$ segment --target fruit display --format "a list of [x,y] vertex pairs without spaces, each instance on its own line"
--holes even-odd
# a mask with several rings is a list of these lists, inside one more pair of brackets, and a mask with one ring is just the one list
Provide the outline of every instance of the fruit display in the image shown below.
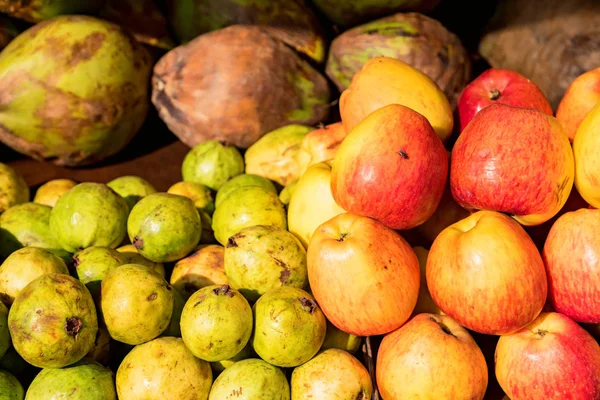
[[[78,5],[68,0],[0,1],[0,49],[3,19],[15,29],[0,57],[0,153],[0,399],[213,400],[463,400],[600,400],[600,63],[588,25],[549,30],[597,15],[597,4],[584,0],[541,7],[539,13],[555,19],[523,19],[534,10],[531,1],[478,2],[475,20],[445,0],[359,0],[351,2],[283,0],[106,0]],[[526,58],[520,66],[497,64],[486,50],[495,33],[520,33],[525,49],[535,40],[545,50],[537,53],[535,74]],[[555,75],[548,46],[564,58],[565,77]]]

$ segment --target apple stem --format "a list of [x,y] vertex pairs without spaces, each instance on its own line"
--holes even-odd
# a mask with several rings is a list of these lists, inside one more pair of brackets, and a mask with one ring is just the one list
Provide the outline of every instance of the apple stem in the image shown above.
[[542,339],[545,335],[549,333],[547,330],[538,329],[532,332],[537,336],[538,336],[538,339]]
[[343,242],[348,235],[347,233],[342,233],[338,239],[336,240],[339,242]]
[[492,100],[494,101],[499,99],[501,95],[501,93],[498,89],[494,88],[495,89],[490,90],[489,95],[490,100]]

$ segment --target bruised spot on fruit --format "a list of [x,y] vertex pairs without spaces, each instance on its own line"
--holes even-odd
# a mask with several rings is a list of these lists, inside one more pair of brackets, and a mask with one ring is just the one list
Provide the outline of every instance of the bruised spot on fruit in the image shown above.
[[101,32],[95,32],[85,37],[86,38],[82,41],[74,44],[72,50],[72,55],[68,62],[69,66],[74,66],[78,64],[83,61],[91,59],[97,51],[101,48],[103,43],[106,38],[106,34]]
[[228,239],[226,247],[229,248],[233,248],[238,247],[238,245],[235,239],[235,236],[233,236]]
[[139,250],[143,249],[144,243],[143,239],[141,237],[137,236],[135,236],[133,243],[132,243],[137,250]]
[[555,193],[555,202],[560,203],[562,198],[562,194],[568,185],[569,181],[569,177],[565,177],[562,182],[557,185],[557,190]]
[[497,100],[501,97],[501,93],[498,89],[494,88],[495,89],[490,90],[489,95],[490,100],[496,101]]
[[409,157],[405,150],[404,149],[400,149],[398,152],[399,155],[404,159],[409,159]]
[[545,335],[549,333],[547,330],[539,329],[536,330],[532,332],[536,335],[537,339],[542,339]]
[[83,324],[80,318],[76,317],[71,317],[66,319],[65,329],[68,334],[75,338],[77,338],[77,336],[81,329],[83,325]]
[[213,293],[218,296],[221,295],[225,295],[231,298],[234,297],[234,292],[231,290],[229,285],[225,284],[226,285],[223,285],[219,288],[213,289]]
[[156,299],[157,299],[158,296],[157,293],[153,293],[151,294],[147,297],[148,302],[149,301],[152,301]]
[[309,314],[313,314],[317,308],[317,306],[316,302],[310,299],[304,297],[298,299],[305,310],[309,312]]
[[281,271],[279,279],[282,285],[285,285],[287,282],[291,274],[291,271],[286,267],[285,269]]

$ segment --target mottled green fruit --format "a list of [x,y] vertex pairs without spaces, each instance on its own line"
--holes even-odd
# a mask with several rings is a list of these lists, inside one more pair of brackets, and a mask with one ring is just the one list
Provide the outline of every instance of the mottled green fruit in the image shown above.
[[101,282],[111,270],[128,263],[124,255],[113,249],[106,247],[91,247],[78,252],[73,257],[73,265],[76,271],[77,277],[80,281],[86,285],[95,299],[99,298]]
[[125,147],[142,125],[149,108],[148,94],[151,71],[151,59],[148,51],[131,37],[125,29],[101,19],[78,15],[57,17],[37,24],[19,35],[0,54],[0,84],[5,94],[0,115],[0,140],[13,149],[37,159],[48,159],[56,164],[69,166],[92,164],[115,154]]
[[248,342],[252,331],[252,311],[246,299],[237,291],[226,285],[212,285],[203,288],[194,293],[187,301],[181,317],[181,335],[185,344],[196,357],[210,362],[229,359],[239,353]]
[[128,344],[135,345],[149,341],[159,336],[169,325],[173,309],[174,299],[170,285],[157,273],[142,265],[126,264],[110,271],[101,283],[101,308],[106,326],[112,338]]
[[85,358],[95,361],[101,364],[106,365],[110,359],[111,351],[111,339],[110,335],[105,327],[99,327],[94,344],[94,347],[86,354]]
[[111,188],[125,200],[130,210],[143,198],[148,195],[156,192],[156,190],[149,182],[142,178],[137,176],[122,176],[107,183],[107,186]]
[[220,244],[225,245],[230,237],[247,227],[256,225],[275,226],[283,229],[287,229],[287,218],[285,208],[279,199],[277,194],[262,187],[258,186],[242,186],[231,193],[218,207],[213,216],[212,227],[215,233],[215,237]]
[[4,370],[0,370],[0,399],[5,400],[23,400],[24,396],[24,391],[23,387],[16,377],[9,372]]
[[209,400],[222,400],[226,399],[245,400],[290,400],[290,389],[289,384],[282,370],[262,360],[253,358],[240,361],[223,371],[215,381],[210,393]]
[[213,190],[217,191],[231,178],[243,173],[244,171],[244,161],[240,153],[236,147],[224,144],[215,140],[208,140],[196,146],[189,151],[185,157],[182,166],[182,172],[183,180],[201,184]]
[[125,236],[128,210],[125,200],[104,184],[94,183],[81,183],[62,196],[57,202],[50,215],[50,229],[52,234],[58,241],[64,250],[74,253],[79,250],[94,246],[99,246],[115,248],[120,244]]
[[301,147],[302,140],[307,133],[311,132],[314,128],[302,125],[292,124],[277,129],[266,134],[246,150],[245,156],[246,173],[259,175],[274,181],[284,186],[299,178],[301,173],[301,167],[296,158]]
[[201,244],[216,244],[217,242],[215,238],[213,229],[212,228],[212,218],[207,212],[200,210],[199,214],[201,221],[202,227],[202,231],[200,241]]
[[133,244],[128,244],[115,249],[120,253],[126,258],[127,264],[137,264],[145,266],[151,269],[156,272],[164,278],[166,277],[165,267],[163,263],[150,261],[141,255],[139,253]]
[[291,198],[296,187],[298,182],[298,178],[290,183],[280,192],[279,197],[280,201],[285,205],[289,205]]
[[154,262],[168,262],[175,261],[184,257],[197,245],[200,239],[202,230],[200,217],[192,201],[186,197],[164,193],[156,193],[148,196],[143,199],[134,207],[129,216],[127,227],[130,240],[142,256]]
[[237,354],[232,358],[220,361],[212,362],[210,364],[212,369],[215,374],[220,374],[221,372],[235,364],[237,362],[257,356],[256,355],[253,350],[252,346],[250,342]]
[[60,368],[74,363],[82,359],[93,348],[98,328],[95,305],[89,292],[85,286],[75,278],[62,274],[53,273],[39,277],[24,288],[16,299],[9,311],[9,327],[13,345],[17,351],[28,363],[41,368]]
[[180,324],[182,312],[184,307],[186,303],[186,299],[180,292],[180,291],[172,287],[173,297],[174,297],[173,308],[169,325],[165,331],[160,336],[181,337],[181,333]]
[[246,228],[229,238],[225,249],[224,260],[225,272],[232,287],[240,291],[249,301],[254,302],[262,295],[271,289],[283,286],[289,286],[304,288],[308,283],[306,252],[301,242],[291,233],[281,228],[270,226],[257,225]]
[[34,203],[24,203],[12,207],[0,215],[0,255],[4,259],[15,251],[21,248],[29,246],[42,248],[46,249],[66,261],[70,260],[72,254],[62,249],[58,241],[52,234],[50,228],[50,217],[52,209],[51,207]]
[[8,309],[4,303],[0,302],[0,358],[4,356],[9,348],[10,348],[11,344],[10,334],[8,324]]
[[48,274],[53,273],[70,274],[64,261],[45,249],[33,247],[26,247],[13,252],[0,266],[0,300],[9,306],[13,303],[15,299],[27,285],[39,277]]
[[215,201],[215,206],[217,206],[234,191],[238,188],[244,186],[260,186],[275,193],[277,192],[274,183],[268,179],[258,175],[250,174],[242,174],[228,180],[219,190],[217,193]]
[[331,322],[327,321],[327,327],[325,339],[321,347],[321,350],[334,349],[339,349],[354,354],[359,349],[362,342],[362,338],[345,332],[334,326]]
[[60,15],[69,14],[84,14],[97,12],[105,1],[101,0],[88,0],[84,1],[78,0],[63,0],[59,1],[51,0],[34,0],[30,1],[14,0],[0,0],[0,12],[7,13],[13,17],[25,20],[31,22],[37,22]]
[[21,175],[11,167],[0,162],[0,213],[15,205],[27,202],[29,201],[30,193],[29,187]]
[[81,400],[117,400],[115,386],[113,382],[113,374],[111,370],[94,361],[84,359],[79,362],[70,366],[58,369],[52,368],[45,368],[38,374],[32,382],[27,391],[26,400],[54,400],[58,399]]
[[39,204],[45,205],[53,207],[61,196],[72,188],[77,185],[77,182],[69,179],[56,179],[47,182],[39,187],[36,192],[33,202]]
[[117,391],[120,399],[129,400],[174,400],[178,399],[193,400],[207,400],[212,382],[212,373],[208,363],[195,357],[186,347],[180,338],[163,337],[135,347],[124,359],[118,369],[116,379]]
[[200,211],[204,211],[210,215],[212,215],[215,209],[215,204],[212,192],[209,188],[199,183],[188,181],[183,181],[175,184],[170,187],[167,192],[168,193],[187,197],[194,202],[195,207]]
[[262,359],[274,365],[282,367],[294,367],[302,364],[311,359],[319,350],[324,340],[326,332],[326,318],[312,296],[303,290],[288,286],[284,286],[269,291],[259,298],[253,308],[255,324],[252,341],[254,349]]
[[5,354],[0,360],[0,369],[8,371],[12,374],[18,376],[22,374],[27,370],[36,368],[26,362],[16,351],[14,347],[10,347]]

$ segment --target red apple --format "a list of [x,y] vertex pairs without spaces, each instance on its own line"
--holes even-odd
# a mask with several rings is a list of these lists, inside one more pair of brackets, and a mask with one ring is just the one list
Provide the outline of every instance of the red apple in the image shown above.
[[308,246],[307,255],[308,276],[312,293],[329,321],[340,330],[358,336],[368,336],[385,334],[398,328],[408,320],[416,304],[419,292],[420,272],[417,257],[408,243],[397,233],[373,219],[352,214],[343,213],[322,224],[312,236]]
[[435,240],[430,250],[426,267],[427,286],[433,299],[443,312],[453,318],[461,325],[476,332],[487,334],[503,334],[513,332],[527,325],[537,317],[544,306],[547,295],[547,280],[543,261],[535,245],[521,226],[508,216],[493,211],[480,211],[446,228]]
[[557,220],[550,231],[543,250],[543,256],[547,271],[549,287],[549,298],[556,311],[566,315],[578,322],[600,324],[600,210],[592,209],[581,209],[563,215]]
[[480,111],[460,135],[452,150],[450,180],[452,194],[459,205],[470,210],[492,210],[509,214],[523,225],[538,225],[553,217],[564,205],[572,189],[574,174],[574,158],[570,143],[560,123],[553,117],[532,109],[519,108],[498,104],[494,104]]
[[378,350],[376,371],[378,388],[384,400],[405,399],[465,399],[480,400],[484,398],[488,382],[488,372],[484,355],[468,332],[450,317],[431,314],[419,314],[401,328],[385,336]]
[[522,75],[512,70],[491,68],[485,71],[463,89],[457,105],[460,122],[461,132],[478,112],[490,105],[498,103],[516,107],[536,109],[548,115],[553,115],[553,110],[547,99],[537,85]]
[[374,218],[393,229],[409,229],[421,224],[431,217],[440,202],[447,179],[448,167],[448,157],[442,143],[425,117],[405,106],[393,104],[379,109],[370,114],[350,131],[340,146],[333,162],[331,186],[334,199],[343,209],[356,214]]
[[495,372],[499,383],[511,400],[596,400],[600,398],[600,347],[590,334],[568,317],[558,313],[542,313],[536,320],[518,332],[500,338],[496,350]]
[[600,67],[586,72],[576,78],[568,88],[557,109],[556,117],[563,125],[570,140],[573,141],[578,128],[581,123],[594,106],[600,102]]

